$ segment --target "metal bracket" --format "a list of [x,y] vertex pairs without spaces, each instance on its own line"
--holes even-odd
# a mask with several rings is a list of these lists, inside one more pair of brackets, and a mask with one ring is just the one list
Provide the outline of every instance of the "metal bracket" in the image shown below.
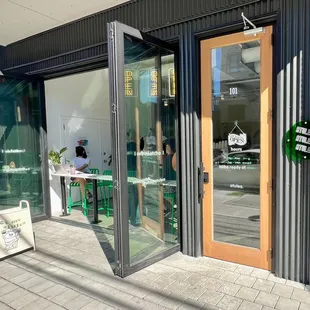
[[243,12],[242,11],[241,16],[243,20],[244,26],[244,30],[248,30],[250,28],[247,24],[247,23],[253,27],[253,29],[256,29],[256,26],[245,16]]
[[116,269],[121,270],[122,266],[121,262],[120,261],[116,261],[116,266],[117,264]]
[[110,27],[109,34],[109,38],[112,40],[114,40],[115,35],[114,34],[114,30],[111,28]]
[[114,184],[113,186],[115,190],[119,190],[119,183],[117,179],[116,181],[115,179]]
[[198,200],[201,204],[204,197],[204,167],[202,162],[201,161],[200,166],[198,169]]
[[[253,22],[252,22],[245,16],[243,12],[242,11],[241,16],[243,20],[244,26],[244,35],[249,36],[249,35],[253,35],[255,36],[259,33],[264,33],[265,31],[264,27],[257,28],[254,24]],[[249,25],[253,28],[254,29],[250,29]]]
[[116,103],[112,103],[112,113],[116,114],[118,109],[117,108],[117,104]]
[[270,250],[269,248],[270,258],[271,259],[273,259],[273,248],[271,248]]

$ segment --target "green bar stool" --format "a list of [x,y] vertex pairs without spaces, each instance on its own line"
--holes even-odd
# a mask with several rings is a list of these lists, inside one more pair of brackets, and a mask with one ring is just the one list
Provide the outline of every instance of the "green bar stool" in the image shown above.
[[[101,181],[100,183],[104,190],[104,207],[106,211],[106,215],[108,219],[110,217],[110,213],[113,212],[113,206],[111,206],[110,201],[110,194],[112,189],[113,191],[113,181]],[[112,170],[105,170],[103,173],[103,175],[110,176],[112,176]]]
[[[111,212],[113,212],[113,206],[111,206],[110,201],[111,191],[113,191],[113,181],[101,181],[97,183],[101,185],[100,186],[104,188],[104,192],[103,190],[104,196],[104,206],[106,213],[106,215],[109,219]],[[112,176],[112,170],[105,170],[103,173],[103,175],[110,176]],[[136,171],[128,171],[128,176],[131,177],[136,177]]]
[[170,202],[172,208],[171,209],[171,218],[170,216],[167,220],[168,223],[171,227],[171,232],[173,235],[175,231],[175,227],[174,227],[177,222],[177,218],[176,220],[174,213],[175,213],[175,207],[174,209],[176,198],[176,193],[164,193],[164,199]]
[[[68,211],[70,215],[72,211],[73,206],[74,207],[82,206],[83,202],[82,201],[82,197],[80,189],[80,184],[77,182],[71,182],[69,185],[68,202]],[[74,188],[79,188],[79,192],[80,200],[75,202],[73,202],[72,193],[72,189]]]

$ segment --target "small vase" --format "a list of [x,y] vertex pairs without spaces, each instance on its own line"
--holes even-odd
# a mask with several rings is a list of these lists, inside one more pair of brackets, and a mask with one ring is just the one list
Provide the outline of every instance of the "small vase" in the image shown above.
[[54,164],[55,171],[58,172],[62,170],[62,165],[60,164]]

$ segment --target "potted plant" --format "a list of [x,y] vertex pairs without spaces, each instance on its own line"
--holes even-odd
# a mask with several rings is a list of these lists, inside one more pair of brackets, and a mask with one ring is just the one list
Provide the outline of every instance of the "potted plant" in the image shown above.
[[49,160],[51,165],[52,163],[53,167],[54,165],[55,171],[59,171],[61,168],[61,164],[62,154],[67,151],[68,148],[67,147],[63,147],[59,152],[57,151],[51,150],[48,155],[49,155]]

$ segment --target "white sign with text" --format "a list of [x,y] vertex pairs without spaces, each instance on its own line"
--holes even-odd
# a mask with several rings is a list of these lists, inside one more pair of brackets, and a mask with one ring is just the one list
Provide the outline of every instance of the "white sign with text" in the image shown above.
[[2,237],[0,237],[0,259],[10,256],[29,249],[35,249],[35,243],[32,225],[29,203],[30,202],[21,200],[19,206],[19,207],[4,210],[0,211],[0,226]]

